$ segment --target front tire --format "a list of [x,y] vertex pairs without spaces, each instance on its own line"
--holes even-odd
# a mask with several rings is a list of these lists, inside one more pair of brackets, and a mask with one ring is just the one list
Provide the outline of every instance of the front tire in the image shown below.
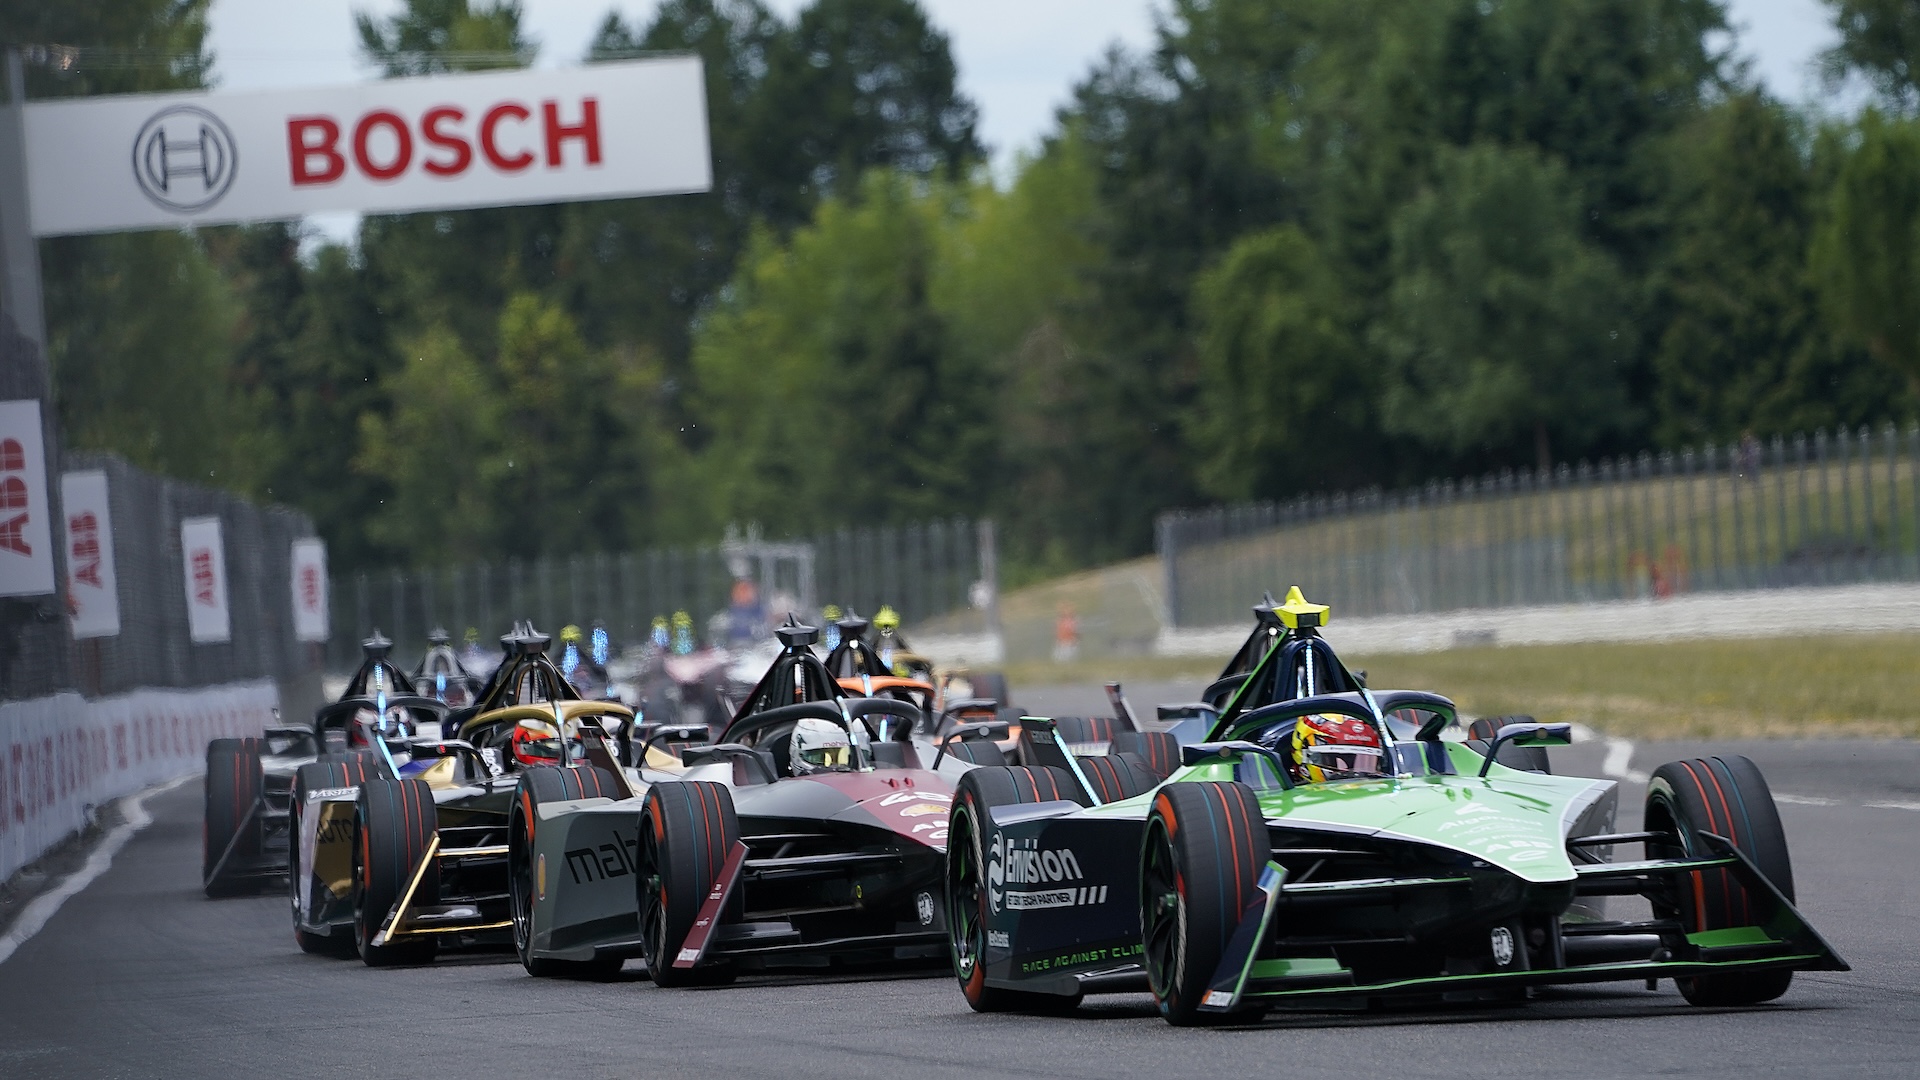
[[[1791,903],[1795,893],[1787,842],[1770,789],[1758,767],[1745,756],[1729,755],[1672,762],[1657,767],[1649,781],[1644,828],[1676,837],[1672,845],[1649,845],[1651,858],[1699,857],[1708,854],[1698,834],[1705,831],[1729,839]],[[1758,911],[1750,895],[1728,869],[1699,871],[1683,878],[1674,909],[1655,904],[1656,917],[1678,918],[1689,933],[1755,924]],[[1794,973],[1789,969],[1679,978],[1675,981],[1688,1003],[1705,1006],[1751,1005],[1776,999],[1788,990]]]
[[534,953],[536,901],[539,890],[534,840],[539,824],[538,808],[541,804],[593,798],[617,799],[623,796],[614,777],[599,766],[574,767],[534,766],[520,772],[518,792],[510,814],[509,891],[515,948],[523,967],[534,977],[606,979],[620,972],[625,959],[618,956],[596,956],[593,960],[575,961],[538,956]]
[[[661,987],[712,985],[733,981],[735,971],[730,963],[710,961],[697,968],[677,968],[672,965],[740,832],[730,791],[721,784],[699,781],[675,781],[655,784],[647,792],[640,817],[637,898],[645,957],[652,980]],[[738,886],[720,915],[720,923],[739,919],[745,906]]]
[[1259,876],[1271,853],[1264,819],[1252,788],[1232,781],[1165,784],[1154,796],[1143,839],[1140,903],[1144,962],[1155,1001],[1166,1021],[1177,1026],[1195,1026],[1237,1019],[1232,1014],[1199,1012],[1210,982],[1243,915],[1260,899]]
[[987,843],[992,807],[1060,800],[1084,802],[1079,786],[1068,771],[1054,767],[985,766],[967,771],[957,785],[950,814],[945,892],[950,953],[954,974],[971,1009],[978,1012],[1057,1012],[1075,1009],[1080,999],[990,986],[985,982],[989,893],[985,884]]
[[[429,936],[376,946],[372,942],[389,912],[401,898],[438,830],[436,812],[429,785],[417,779],[387,780],[375,778],[362,785],[357,809],[353,899],[355,943],[362,959],[369,966],[386,966],[429,962],[437,950],[437,940]],[[428,865],[413,898],[413,903],[431,903],[439,896],[438,865]]]
[[249,818],[261,796],[264,780],[260,757],[262,740],[255,738],[213,740],[208,747],[204,794],[203,854],[203,888],[208,897],[232,896],[249,890],[246,879],[235,879],[225,870],[216,881],[214,871],[231,843],[232,851],[227,857],[227,867],[257,859],[261,852],[261,823],[257,817]]
[[349,786],[344,765],[323,756],[320,760],[300,767],[296,773],[290,799],[289,856],[288,878],[291,915],[296,943],[304,953],[344,957],[353,954],[353,942],[344,935],[324,935],[304,930],[300,921],[301,892],[303,888],[310,899],[321,886],[311,867],[301,863],[301,840],[306,799],[310,792]]

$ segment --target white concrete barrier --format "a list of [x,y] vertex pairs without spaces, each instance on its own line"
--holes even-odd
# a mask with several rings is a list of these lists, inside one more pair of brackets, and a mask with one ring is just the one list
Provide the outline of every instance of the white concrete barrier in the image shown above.
[[[1344,655],[1428,652],[1469,646],[1661,641],[1778,636],[1813,631],[1821,633],[1920,632],[1920,584],[1870,584],[1688,594],[1660,600],[1639,600],[1523,608],[1457,610],[1431,614],[1342,619],[1337,607],[1325,636]],[[1155,653],[1164,656],[1229,656],[1253,626],[1250,614],[1245,625],[1161,631]]]
[[213,738],[261,734],[279,700],[272,681],[187,690],[146,690],[90,701],[74,693],[0,705],[0,881],[85,825],[89,809],[153,784],[203,770],[207,745]]

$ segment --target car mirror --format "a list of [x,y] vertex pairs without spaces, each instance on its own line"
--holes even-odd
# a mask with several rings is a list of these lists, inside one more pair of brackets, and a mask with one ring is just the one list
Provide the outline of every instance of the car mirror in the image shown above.
[[1485,750],[1485,757],[1478,775],[1483,778],[1487,776],[1500,748],[1510,742],[1519,746],[1536,746],[1541,747],[1570,745],[1572,741],[1572,724],[1564,722],[1556,723],[1516,723],[1503,726]]

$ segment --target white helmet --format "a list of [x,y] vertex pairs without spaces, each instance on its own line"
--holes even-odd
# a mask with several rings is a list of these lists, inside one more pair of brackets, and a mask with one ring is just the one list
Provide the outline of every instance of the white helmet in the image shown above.
[[834,722],[812,717],[805,717],[797,720],[790,740],[790,767],[794,775],[801,776],[823,771],[847,771],[853,767],[853,746],[846,728]]

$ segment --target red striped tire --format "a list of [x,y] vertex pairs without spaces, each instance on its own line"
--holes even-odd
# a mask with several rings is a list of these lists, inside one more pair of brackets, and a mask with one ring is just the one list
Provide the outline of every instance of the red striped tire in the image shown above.
[[301,840],[307,797],[310,792],[357,786],[362,780],[349,778],[349,764],[334,759],[343,755],[328,754],[297,769],[291,790],[289,830],[289,859],[288,874],[290,909],[296,943],[305,953],[341,956],[352,955],[355,943],[345,935],[331,936],[309,932],[301,927],[299,919],[301,889],[305,889],[314,902],[319,902],[322,885],[311,867],[301,862]]
[[536,977],[609,978],[621,970],[625,960],[618,956],[597,957],[587,961],[570,961],[534,955],[536,909],[536,878],[534,836],[539,826],[538,808],[543,804],[594,798],[622,799],[627,795],[615,776],[599,766],[562,767],[533,765],[520,771],[516,796],[510,815],[508,870],[510,903],[516,952],[526,971]]
[[989,986],[985,981],[988,905],[985,876],[991,810],[997,806],[1057,801],[1088,802],[1076,781],[1068,771],[1055,767],[986,766],[967,771],[957,785],[950,813],[945,888],[950,953],[954,974],[970,1007],[979,1012],[1025,1011],[1056,1012],[1075,1009],[1080,999]]
[[1102,803],[1111,803],[1144,794],[1152,789],[1160,781],[1132,754],[1110,755],[1079,756],[1075,762],[1093,789],[1092,794]]
[[[355,942],[363,962],[372,967],[430,961],[437,949],[437,940],[429,935],[380,946],[370,944],[395,904],[401,899],[434,838],[437,828],[436,809],[428,784],[422,780],[373,778],[361,785],[356,813],[353,898]],[[438,865],[436,860],[429,864],[411,899],[414,905],[435,903],[439,892]]]
[[1237,925],[1259,896],[1258,879],[1272,849],[1254,790],[1237,782],[1192,782],[1163,785],[1154,796],[1143,836],[1140,905],[1143,934],[1143,958],[1152,994],[1165,1020],[1177,1026],[1192,1026],[1229,1020],[1231,1014],[1199,1012],[1199,1007]]
[[[1644,829],[1674,835],[1671,845],[1648,844],[1650,856],[1671,858],[1708,855],[1708,850],[1697,834],[1708,832],[1729,839],[1790,902],[1795,894],[1787,842],[1770,789],[1758,767],[1745,756],[1731,755],[1669,762],[1658,767],[1649,779]],[[1656,916],[1679,919],[1688,933],[1754,925],[1762,912],[1728,869],[1698,871],[1681,880],[1677,910],[1656,905]],[[1787,991],[1793,972],[1781,970],[1676,979],[1684,998],[1696,1005],[1747,1005],[1773,1000]]]
[[1181,758],[1178,740],[1169,732],[1121,732],[1114,737],[1111,750],[1113,754],[1132,754],[1139,758],[1142,764],[1157,777],[1164,780],[1180,767]]
[[[730,982],[735,972],[730,964],[707,959],[699,968],[677,968],[672,966],[730,850],[741,835],[730,790],[717,782],[675,781],[653,784],[643,800],[639,829],[637,896],[645,958],[652,981],[665,988]],[[737,921],[744,911],[743,887],[736,887],[720,917],[720,922]]]
[[386,759],[376,750],[353,750],[322,753],[317,759],[318,763],[339,763],[343,768],[340,773],[342,780],[338,786],[357,786],[372,778],[378,777],[393,778],[394,774]]
[[[260,797],[264,782],[260,759],[261,739],[216,739],[208,746],[204,793],[203,844],[203,889],[209,897],[231,896],[247,890],[251,882],[228,873],[235,864],[255,860],[261,852],[261,823],[257,817],[248,822],[248,815]],[[218,880],[212,879],[213,872],[231,842],[232,852]]]

